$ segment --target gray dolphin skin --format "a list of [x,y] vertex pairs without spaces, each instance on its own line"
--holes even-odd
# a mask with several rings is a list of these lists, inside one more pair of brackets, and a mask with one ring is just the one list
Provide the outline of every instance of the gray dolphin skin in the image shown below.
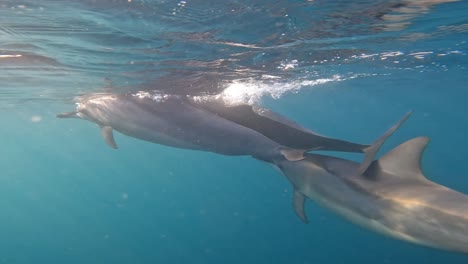
[[[428,142],[428,137],[419,137],[407,141],[392,150],[368,166],[347,160],[329,156],[306,154],[305,159],[298,162],[280,161],[275,164],[290,181],[294,187],[293,206],[296,213],[303,222],[307,223],[308,219],[304,210],[305,199],[309,198],[326,208],[360,226],[394,238],[439,249],[468,253],[468,196],[430,181],[423,174],[420,166],[422,154]],[[405,118],[376,142],[380,144],[402,124]]]
[[258,159],[267,161],[283,157],[292,161],[302,159],[304,151],[317,150],[324,150],[369,153],[374,152],[374,147],[321,136],[270,110],[245,104],[229,105],[214,96],[204,97],[190,96],[161,94],[153,91],[133,94],[99,93],[92,93],[77,97],[77,111],[56,115],[60,118],[79,118],[88,120],[99,125],[106,143],[113,148],[117,148],[113,135],[113,129],[129,136],[159,144],[188,149],[209,151],[225,155],[250,155]]
[[56,115],[60,118],[78,118],[87,120],[97,124],[101,127],[101,132],[107,144],[113,148],[117,148],[113,135],[113,129],[128,136],[155,143],[179,148],[208,151],[220,154],[233,156],[244,155],[250,155],[260,160],[271,161],[280,158],[284,158],[291,161],[303,159],[304,150],[298,150],[285,147],[254,130],[234,123],[208,111],[194,107],[184,96],[140,93],[134,94],[94,93],[77,97],[77,111]]
[[205,109],[215,114],[231,121],[259,132],[271,139],[289,148],[315,150],[334,151],[349,152],[364,153],[369,149],[369,145],[358,144],[328,137],[322,136],[275,112],[258,106],[241,103],[232,104],[228,104],[222,99],[216,96],[211,96],[198,101],[196,97],[189,97],[190,101],[200,108]]

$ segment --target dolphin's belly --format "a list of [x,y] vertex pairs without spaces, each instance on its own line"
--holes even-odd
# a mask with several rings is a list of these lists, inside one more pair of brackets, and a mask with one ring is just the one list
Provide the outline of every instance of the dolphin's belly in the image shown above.
[[155,129],[154,126],[150,128],[138,124],[132,123],[126,123],[125,125],[117,124],[112,127],[121,133],[131,137],[150,142],[158,144],[163,145],[180,148],[197,150],[202,149],[202,147],[192,143],[178,139],[177,137],[172,136],[165,133],[165,129]]
[[120,132],[129,136],[159,144],[182,148],[209,151],[225,155],[249,155],[263,157],[270,157],[279,154],[280,145],[259,133],[255,131],[224,119],[213,114],[184,104],[173,104],[167,103],[163,111],[162,105],[155,110],[141,107],[137,103],[128,104],[126,109],[120,108],[114,113],[109,113],[107,120],[108,125]]
[[[444,193],[444,196],[432,202],[420,199],[418,197],[408,198],[404,198],[396,196],[387,198],[389,206],[385,213],[385,218],[381,221],[396,234],[402,235],[404,239],[420,244],[433,247],[464,252],[468,253],[468,215],[465,213],[468,206],[468,198],[464,195],[453,193]],[[440,199],[451,199],[452,204],[440,207]],[[438,190],[434,189],[431,194],[436,197]]]
[[[331,210],[359,226],[363,227],[388,236],[422,245],[454,251],[468,252],[468,215],[460,210],[452,210],[448,207],[440,207],[437,202],[431,202],[415,199],[402,199],[398,197],[386,197],[366,192],[336,178],[331,179],[325,179],[320,182],[315,182],[315,186],[309,189],[307,195],[322,206]],[[468,207],[468,198],[464,195],[444,193],[447,200],[451,196],[451,208]],[[432,197],[438,190],[432,190]]]
[[[358,225],[372,228],[373,229],[386,229],[378,225],[377,221],[383,217],[383,208],[379,201],[369,195],[351,187],[340,179],[329,174],[326,173],[322,175],[313,175],[313,181],[306,184],[299,182],[297,184],[299,191],[303,193],[308,197],[323,207],[332,211]],[[306,177],[310,177],[308,174]]]
[[[346,188],[336,188],[336,191],[325,191],[320,190],[316,191],[309,191],[306,196],[310,198],[320,206],[329,210],[346,219],[354,224],[366,229],[388,236],[399,239],[413,242],[421,244],[419,240],[405,233],[395,229],[395,226],[389,225],[390,219],[387,218],[390,213],[385,211],[390,208],[371,197],[364,197],[358,193],[345,187]],[[331,187],[336,187],[336,185],[331,185]]]
[[396,231],[394,227],[388,224],[391,219],[388,219],[389,215],[389,210],[395,210],[389,205],[387,201],[382,200],[363,189],[358,188],[341,178],[329,173],[321,168],[311,163],[304,163],[306,167],[300,167],[296,165],[290,166],[286,168],[288,178],[299,191],[321,206],[328,209],[351,222],[362,227],[382,234],[400,239],[416,242],[415,240],[405,233]]

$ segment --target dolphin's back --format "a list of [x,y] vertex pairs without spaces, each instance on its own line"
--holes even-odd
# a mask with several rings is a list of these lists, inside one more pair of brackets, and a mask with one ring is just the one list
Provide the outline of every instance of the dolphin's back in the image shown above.
[[352,152],[363,152],[368,145],[358,144],[346,141],[322,136],[308,129],[301,126],[295,122],[270,110],[246,104],[227,105],[222,99],[211,99],[209,100],[191,100],[196,107],[202,108],[231,121],[259,132],[260,133],[286,147],[297,149],[322,150]]

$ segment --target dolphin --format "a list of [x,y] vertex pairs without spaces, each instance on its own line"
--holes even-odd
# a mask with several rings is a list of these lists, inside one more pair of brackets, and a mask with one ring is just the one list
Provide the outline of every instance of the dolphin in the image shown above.
[[[291,162],[283,160],[275,164],[293,185],[293,206],[296,213],[303,222],[307,223],[308,219],[304,210],[305,198],[311,199],[357,225],[394,238],[439,249],[468,253],[468,196],[464,194],[435,183],[426,178],[423,174],[420,166],[422,154],[429,140],[427,137],[417,137],[403,143],[367,166],[349,160],[323,155],[307,154],[302,161]],[[401,121],[375,143],[380,144],[399,127],[406,118]]]
[[77,107],[76,111],[58,114],[58,118],[79,118],[88,120],[99,125],[106,143],[113,148],[117,148],[113,135],[113,129],[126,135],[155,143],[181,148],[209,151],[225,155],[250,155],[261,160],[271,160],[277,157],[284,157],[288,160],[302,160],[304,151],[319,150],[344,151],[348,152],[371,153],[375,152],[375,146],[354,143],[322,136],[317,134],[282,116],[267,109],[245,104],[230,105],[221,100],[216,96],[206,96],[202,98],[198,96],[165,94],[154,91],[152,93],[146,92],[140,92],[133,94],[101,93],[91,93],[76,97]]
[[189,101],[193,103],[196,107],[204,109],[231,121],[259,132],[271,139],[283,145],[291,148],[300,149],[349,152],[364,153],[370,150],[370,145],[358,144],[323,136],[316,133],[281,115],[270,110],[259,106],[242,103],[235,103],[227,102],[218,94],[213,96],[189,96]]
[[208,111],[195,107],[187,101],[185,96],[162,94],[152,94],[142,92],[134,94],[100,93],[85,94],[76,98],[77,104],[76,111],[56,115],[60,118],[78,118],[90,121],[100,126],[102,135],[108,145],[113,148],[118,148],[113,135],[113,129],[128,136],[155,143],[179,148],[208,151],[224,155],[234,156],[249,155],[260,160],[269,161],[279,158],[284,158],[291,161],[302,159],[305,151],[289,148],[274,141],[256,131],[230,121]]

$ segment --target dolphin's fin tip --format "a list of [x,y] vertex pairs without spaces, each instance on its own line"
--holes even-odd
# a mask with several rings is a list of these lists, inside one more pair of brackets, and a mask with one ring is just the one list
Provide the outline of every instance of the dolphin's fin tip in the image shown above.
[[296,189],[294,189],[293,198],[293,207],[297,216],[301,219],[301,221],[305,223],[306,224],[308,223],[308,219],[304,209],[306,197]]
[[281,154],[289,161],[299,161],[304,159],[305,158],[304,156],[305,150],[293,149],[283,149],[282,151],[281,149]]
[[118,147],[114,139],[113,134],[113,130],[111,126],[101,126],[101,133],[107,145],[114,149],[118,149]]
[[414,111],[410,110],[394,125],[389,129],[379,138],[370,146],[364,149],[365,156],[363,161],[359,167],[357,171],[358,175],[362,175],[368,168],[374,160],[375,157],[377,153],[388,138],[407,120],[412,113]]

